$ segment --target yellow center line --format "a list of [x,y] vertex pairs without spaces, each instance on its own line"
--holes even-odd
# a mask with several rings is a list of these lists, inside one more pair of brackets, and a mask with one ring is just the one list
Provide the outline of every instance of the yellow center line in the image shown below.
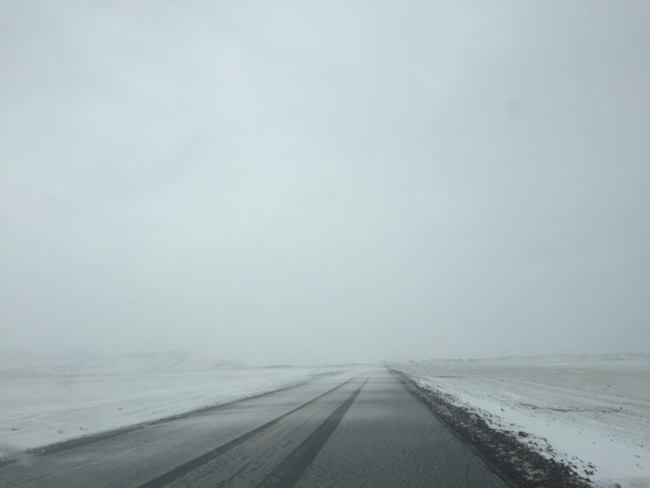
[[271,437],[285,428],[286,428],[286,424],[278,424],[276,427],[265,434],[247,447],[250,449],[252,449],[256,448],[265,441],[267,440]]

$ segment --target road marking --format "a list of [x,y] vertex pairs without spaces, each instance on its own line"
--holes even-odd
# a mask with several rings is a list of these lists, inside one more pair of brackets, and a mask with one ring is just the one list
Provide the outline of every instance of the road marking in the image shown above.
[[287,427],[287,424],[279,424],[273,429],[266,433],[254,442],[247,447],[250,449],[254,449],[260,446],[259,445]]
[[345,401],[300,445],[281,462],[257,485],[257,488],[292,488],[312,462],[341,422],[343,418],[356,399],[367,382],[369,378],[362,383],[362,385]]
[[193,470],[198,468],[257,435],[271,427],[277,425],[280,421],[298,411],[316,402],[322,398],[354,380],[356,377],[348,380],[336,386],[305,403],[257,428],[250,431],[192,460],[176,467],[170,471],[138,486],[138,488],[161,488],[184,476]]

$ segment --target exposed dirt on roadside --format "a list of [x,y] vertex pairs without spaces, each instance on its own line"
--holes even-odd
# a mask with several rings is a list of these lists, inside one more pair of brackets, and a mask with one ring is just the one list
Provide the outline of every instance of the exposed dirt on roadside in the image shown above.
[[487,422],[475,413],[461,406],[451,404],[441,395],[419,386],[405,374],[395,370],[390,371],[400,379],[407,390],[430,410],[457,435],[472,447],[477,454],[508,484],[514,488],[588,488],[592,486],[589,479],[581,476],[569,465],[543,456],[519,440],[518,436],[525,437],[527,433],[521,432],[516,434],[492,429]]

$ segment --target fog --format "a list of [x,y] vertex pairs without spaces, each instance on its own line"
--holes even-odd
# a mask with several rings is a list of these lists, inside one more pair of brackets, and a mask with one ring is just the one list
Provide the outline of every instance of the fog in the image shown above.
[[329,2],[169,1],[117,2],[0,0],[0,349],[45,352],[82,350],[103,353],[185,350],[212,357],[257,363],[310,363],[515,355],[650,352],[650,4],[645,1],[545,1]]

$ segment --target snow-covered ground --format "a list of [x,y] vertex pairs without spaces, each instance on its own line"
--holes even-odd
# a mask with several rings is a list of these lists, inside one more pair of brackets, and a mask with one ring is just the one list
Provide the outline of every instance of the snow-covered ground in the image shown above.
[[79,354],[63,358],[4,354],[0,359],[0,459],[14,452],[175,415],[204,407],[223,403],[303,382],[323,373],[341,371],[335,367],[288,367],[246,368],[225,362],[204,360],[182,352],[171,352],[162,354],[130,355],[107,357]]
[[440,392],[452,402],[473,409],[495,428],[517,432],[522,431],[531,435],[522,439],[547,456],[559,457],[574,465],[580,474],[589,476],[596,486],[611,487],[617,483],[623,488],[650,487],[650,357],[638,356],[623,356],[616,358],[611,357],[539,358],[468,361],[444,361],[410,362],[398,364],[395,368],[409,374],[421,386]]

